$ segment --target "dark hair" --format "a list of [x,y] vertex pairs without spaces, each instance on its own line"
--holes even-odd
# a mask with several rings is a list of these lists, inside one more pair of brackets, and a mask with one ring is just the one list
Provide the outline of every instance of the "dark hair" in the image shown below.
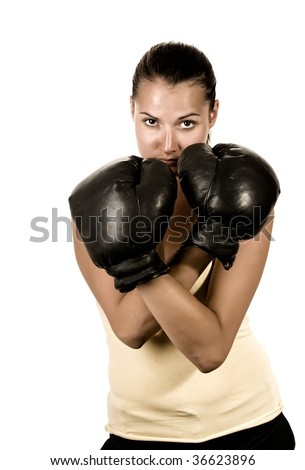
[[132,97],[135,99],[138,93],[139,85],[142,80],[147,80],[152,81],[157,78],[164,79],[168,84],[173,85],[188,81],[201,85],[205,92],[205,98],[210,104],[210,110],[214,107],[216,95],[216,78],[211,63],[202,51],[193,46],[183,43],[170,41],[158,44],[150,48],[144,55],[138,64],[133,75],[132,86]]

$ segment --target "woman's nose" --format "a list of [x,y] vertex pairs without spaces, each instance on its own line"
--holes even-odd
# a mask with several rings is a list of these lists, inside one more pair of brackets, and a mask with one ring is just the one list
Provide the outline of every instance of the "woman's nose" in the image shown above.
[[177,151],[178,149],[178,145],[177,138],[173,129],[166,129],[163,136],[162,145],[162,151],[166,154],[171,154]]

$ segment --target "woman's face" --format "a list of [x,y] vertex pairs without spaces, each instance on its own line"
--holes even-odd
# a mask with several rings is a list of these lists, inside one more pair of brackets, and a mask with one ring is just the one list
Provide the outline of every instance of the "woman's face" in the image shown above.
[[146,80],[141,82],[136,100],[131,100],[131,111],[135,126],[135,130],[138,147],[140,154],[143,158],[156,158],[165,162],[176,173],[177,161],[183,149],[194,143],[207,142],[208,132],[216,121],[218,109],[218,101],[216,101],[213,111],[210,111],[208,102],[204,101],[204,94],[201,86],[186,82],[173,86],[160,79],[151,82]]

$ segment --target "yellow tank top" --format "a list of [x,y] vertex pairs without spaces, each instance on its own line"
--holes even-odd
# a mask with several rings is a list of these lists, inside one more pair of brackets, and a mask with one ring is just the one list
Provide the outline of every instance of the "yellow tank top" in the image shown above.
[[108,422],[105,429],[109,432],[128,439],[186,442],[201,442],[264,423],[276,417],[283,409],[277,385],[265,351],[252,334],[247,315],[242,323],[227,359],[219,368],[207,374],[201,373],[171,342],[162,330],[157,333],[139,349],[133,349],[123,344],[114,334],[102,309],[98,305],[105,328],[109,350],[109,376],[110,390],[108,396]]

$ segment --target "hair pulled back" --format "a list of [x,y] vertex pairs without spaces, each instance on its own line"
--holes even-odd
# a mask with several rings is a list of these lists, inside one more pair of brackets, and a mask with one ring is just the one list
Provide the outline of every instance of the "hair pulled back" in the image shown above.
[[210,104],[210,110],[214,107],[216,95],[216,78],[211,64],[205,54],[194,46],[178,42],[171,42],[160,43],[151,47],[143,56],[136,67],[132,81],[132,96],[135,100],[138,94],[140,83],[144,80],[152,81],[158,78],[162,79],[170,85],[176,85],[183,82],[192,82],[201,86],[204,91],[204,97]]

